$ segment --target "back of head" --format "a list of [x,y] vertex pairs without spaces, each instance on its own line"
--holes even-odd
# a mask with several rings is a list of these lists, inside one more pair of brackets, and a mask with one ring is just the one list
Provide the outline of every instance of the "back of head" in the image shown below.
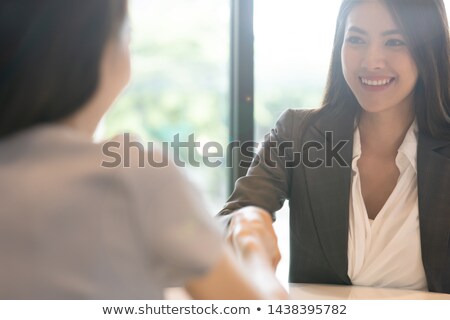
[[1,0],[0,5],[0,85],[0,139],[23,129],[39,124],[62,120],[75,112],[88,101],[98,86],[101,56],[108,40],[117,33],[126,15],[126,0]]

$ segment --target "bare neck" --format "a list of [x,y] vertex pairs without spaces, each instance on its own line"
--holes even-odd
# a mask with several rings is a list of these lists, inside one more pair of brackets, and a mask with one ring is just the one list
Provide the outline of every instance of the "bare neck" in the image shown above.
[[408,108],[389,110],[382,112],[374,113],[362,112],[358,126],[360,131],[362,152],[384,156],[395,157],[400,146],[403,141],[408,130],[415,118],[414,112],[412,107]]

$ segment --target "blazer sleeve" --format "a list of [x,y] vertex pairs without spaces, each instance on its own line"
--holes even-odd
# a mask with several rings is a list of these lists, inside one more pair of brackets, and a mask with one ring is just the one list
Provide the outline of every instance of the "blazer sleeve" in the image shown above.
[[300,156],[294,151],[298,142],[299,137],[294,137],[293,132],[298,132],[298,128],[310,112],[310,110],[303,110],[287,109],[280,117],[276,123],[276,126],[265,137],[263,144],[254,158],[246,176],[239,178],[236,183],[234,191],[223,208],[219,213],[220,219],[223,224],[227,226],[232,217],[232,212],[246,206],[256,206],[266,210],[271,214],[273,221],[275,221],[275,212],[281,208],[285,200],[289,198],[290,194],[291,172],[290,168],[295,161],[294,156]]

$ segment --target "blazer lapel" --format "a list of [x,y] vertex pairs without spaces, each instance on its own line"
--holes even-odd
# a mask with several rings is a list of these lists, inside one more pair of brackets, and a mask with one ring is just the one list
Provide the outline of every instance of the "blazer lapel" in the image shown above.
[[425,135],[419,134],[417,162],[418,172],[418,191],[419,213],[421,240],[422,258],[430,289],[434,291],[444,291],[442,287],[444,283],[450,281],[450,267],[448,259],[450,228],[450,141],[437,140]]
[[[348,261],[347,255],[348,237],[348,216],[351,179],[351,170],[354,124],[354,116],[344,115],[334,115],[328,112],[323,115],[305,134],[305,142],[311,141],[320,143],[325,149],[309,153],[309,160],[314,161],[319,159],[325,162],[319,168],[311,168],[305,167],[305,174],[311,207],[322,249],[329,264],[341,280],[350,284],[350,280],[347,275]],[[343,165],[334,160],[327,164],[327,157],[330,158],[330,150],[340,143],[346,143],[339,152],[346,164]],[[329,136],[332,132],[332,141],[325,137]]]

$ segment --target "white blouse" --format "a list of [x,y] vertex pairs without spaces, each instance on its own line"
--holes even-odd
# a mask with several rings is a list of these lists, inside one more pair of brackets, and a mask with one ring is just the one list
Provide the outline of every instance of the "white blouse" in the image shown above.
[[354,285],[382,287],[392,287],[410,289],[427,290],[426,278],[422,262],[419,223],[416,162],[418,126],[415,121],[409,129],[398,151],[396,163],[400,173],[396,186],[379,213],[374,220],[369,220],[361,190],[360,177],[357,162],[361,155],[361,146],[359,130],[355,129],[352,164],[352,177],[349,214],[348,261],[348,275]]

